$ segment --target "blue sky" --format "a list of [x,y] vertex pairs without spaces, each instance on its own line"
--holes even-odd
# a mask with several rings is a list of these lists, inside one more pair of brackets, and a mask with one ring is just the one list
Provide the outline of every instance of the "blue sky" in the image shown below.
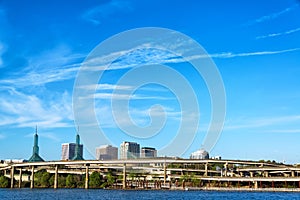
[[[60,160],[61,143],[75,141],[76,128],[72,105],[73,86],[82,62],[99,43],[112,36],[126,30],[144,27],[162,27],[182,32],[195,40],[204,47],[215,63],[221,74],[226,92],[226,116],[223,131],[217,143],[210,152],[211,156],[218,155],[230,159],[267,159],[292,163],[300,163],[300,154],[298,142],[300,138],[300,24],[300,2],[292,0],[260,1],[171,1],[110,1],[48,1],[0,1],[0,159],[15,158],[29,158],[32,152],[33,136],[36,124],[39,129],[41,156],[47,160]],[[153,84],[146,85],[137,90],[129,104],[132,121],[142,127],[150,123],[148,112],[151,105],[160,104],[165,110],[167,120],[164,128],[156,136],[147,139],[135,138],[123,133],[113,121],[110,98],[119,78],[128,71],[128,66],[144,60],[156,59],[157,63],[165,63],[170,57],[163,52],[156,51],[151,53],[141,52],[121,57],[116,64],[120,68],[105,72],[95,95],[95,111],[104,133],[114,145],[118,146],[124,140],[132,140],[138,142],[143,146],[153,146],[160,149],[172,139],[180,123],[181,112],[177,97],[165,87]],[[182,156],[187,157],[194,151],[201,147],[211,117],[210,96],[203,80],[194,74],[187,64],[175,60],[168,65],[184,75],[191,83],[199,102],[200,116],[199,129],[191,145]],[[93,153],[85,148],[84,157],[91,158]],[[127,91],[129,86],[118,85],[118,90]],[[160,116],[162,111],[158,109],[154,115]],[[193,120],[195,116],[191,114],[188,120]]]

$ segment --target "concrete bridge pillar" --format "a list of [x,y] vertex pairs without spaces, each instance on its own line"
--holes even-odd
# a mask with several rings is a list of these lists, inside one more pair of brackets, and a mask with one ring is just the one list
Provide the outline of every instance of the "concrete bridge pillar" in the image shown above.
[[57,189],[58,187],[58,165],[55,165],[55,169],[54,182],[54,189]]
[[227,177],[227,169],[228,165],[227,161],[224,165],[224,176]]
[[14,166],[12,166],[11,169],[10,177],[11,179],[11,188],[14,188]]
[[167,166],[166,165],[166,161],[164,164],[164,186],[166,183],[166,170]]
[[21,188],[22,182],[22,168],[20,168],[19,171],[19,182],[18,187]]
[[205,171],[204,176],[208,176],[208,163],[206,163],[205,166]]
[[264,172],[265,177],[269,177],[269,172],[267,171]]
[[250,177],[253,177],[254,175],[254,173],[250,171]]
[[291,171],[291,176],[294,177],[295,177],[295,171]]
[[254,188],[257,189],[258,187],[258,182],[256,181],[254,181]]
[[89,187],[89,165],[86,165],[86,167],[85,174],[86,172],[85,176],[86,174],[85,181],[85,189],[88,189]]
[[126,189],[126,165],[124,162],[123,169],[123,184],[122,185],[123,189]]
[[33,189],[34,187],[34,166],[32,166],[31,171],[31,179],[30,188]]

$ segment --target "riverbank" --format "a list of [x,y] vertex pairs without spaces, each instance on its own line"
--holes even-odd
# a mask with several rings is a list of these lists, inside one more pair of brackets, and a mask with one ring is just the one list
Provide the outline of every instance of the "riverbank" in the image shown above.
[[186,188],[178,187],[174,187],[170,189],[173,190],[178,190],[193,191],[197,190],[212,191],[235,191],[254,192],[300,192],[300,188],[244,188],[226,187],[200,187],[202,188],[196,187],[184,187]]

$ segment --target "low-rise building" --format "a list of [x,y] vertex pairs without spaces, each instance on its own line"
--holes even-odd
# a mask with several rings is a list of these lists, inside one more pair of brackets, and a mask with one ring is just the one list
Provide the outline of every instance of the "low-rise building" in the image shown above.
[[157,157],[157,150],[155,148],[149,147],[142,147],[141,150],[141,158],[146,158]]
[[118,148],[116,147],[114,147],[110,145],[103,145],[97,148],[96,149],[96,159],[101,160],[111,160],[118,159]]
[[209,159],[209,153],[203,149],[201,149],[199,150],[194,152],[190,155],[190,159]]

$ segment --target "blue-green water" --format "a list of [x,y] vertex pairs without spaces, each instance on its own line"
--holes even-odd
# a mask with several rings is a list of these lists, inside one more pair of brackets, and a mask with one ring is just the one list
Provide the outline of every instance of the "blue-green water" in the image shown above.
[[300,193],[285,192],[226,192],[204,191],[141,191],[105,190],[100,190],[71,189],[59,189],[55,190],[51,189],[0,189],[0,199],[25,199],[31,200],[40,199],[44,200],[61,199],[66,200],[70,199],[74,200],[85,199],[105,199],[112,200],[116,199],[120,200],[125,199],[123,200],[139,199],[143,200],[158,199],[162,200],[163,199],[181,200],[194,199],[192,200],[201,199],[209,200],[212,199],[226,199],[235,200],[240,199],[265,200],[270,199],[274,200],[283,199],[289,200],[296,199],[300,199]]

